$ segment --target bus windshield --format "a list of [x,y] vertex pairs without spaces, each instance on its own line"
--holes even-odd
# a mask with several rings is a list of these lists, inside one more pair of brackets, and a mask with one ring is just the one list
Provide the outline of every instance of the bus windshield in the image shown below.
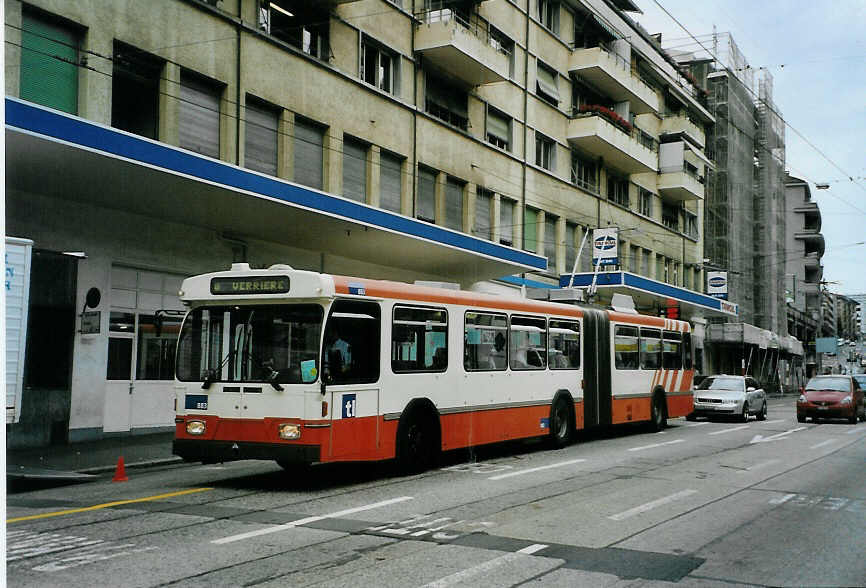
[[265,382],[273,384],[309,383],[316,380],[319,368],[319,347],[323,316],[323,307],[313,304],[297,305],[211,306],[198,308],[191,311],[184,321],[179,340],[177,356],[177,378],[182,381],[203,381],[208,385],[213,382]]

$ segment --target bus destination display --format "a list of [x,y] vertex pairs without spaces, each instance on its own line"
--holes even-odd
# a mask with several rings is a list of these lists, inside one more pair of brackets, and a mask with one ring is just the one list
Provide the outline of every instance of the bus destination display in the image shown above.
[[249,277],[218,277],[211,280],[210,292],[214,295],[272,294],[287,293],[290,291],[290,280],[288,276],[253,276]]

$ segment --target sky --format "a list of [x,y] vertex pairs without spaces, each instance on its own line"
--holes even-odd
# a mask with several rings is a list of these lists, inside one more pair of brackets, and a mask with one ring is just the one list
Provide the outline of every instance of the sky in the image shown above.
[[[823,258],[824,278],[830,291],[842,294],[866,294],[866,0],[634,0],[644,14],[631,14],[649,33],[662,33],[663,47],[686,51],[703,51],[691,35],[712,51],[711,36],[714,24],[718,33],[729,33],[752,68],[766,68],[773,77],[773,100],[786,123],[786,167],[791,174],[809,182],[813,200],[819,204],[826,247]],[[829,183],[829,189],[816,190],[815,183]]]

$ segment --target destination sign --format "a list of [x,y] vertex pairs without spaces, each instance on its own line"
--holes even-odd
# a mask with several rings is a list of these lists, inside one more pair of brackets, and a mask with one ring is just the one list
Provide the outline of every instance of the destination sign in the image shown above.
[[211,279],[210,292],[214,295],[235,295],[258,294],[269,294],[288,293],[290,290],[290,280],[288,276],[254,276],[250,277],[219,277]]

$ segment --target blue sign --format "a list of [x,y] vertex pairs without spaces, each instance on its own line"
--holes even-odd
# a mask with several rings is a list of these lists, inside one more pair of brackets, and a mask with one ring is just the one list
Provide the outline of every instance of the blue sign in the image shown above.
[[198,394],[192,395],[189,394],[185,396],[185,409],[202,410],[208,410],[208,395],[202,395]]
[[354,418],[356,415],[356,394],[342,394],[342,418]]
[[726,282],[725,278],[721,277],[714,277],[709,280],[709,284],[713,287],[718,288],[725,287],[723,286],[727,283]]

